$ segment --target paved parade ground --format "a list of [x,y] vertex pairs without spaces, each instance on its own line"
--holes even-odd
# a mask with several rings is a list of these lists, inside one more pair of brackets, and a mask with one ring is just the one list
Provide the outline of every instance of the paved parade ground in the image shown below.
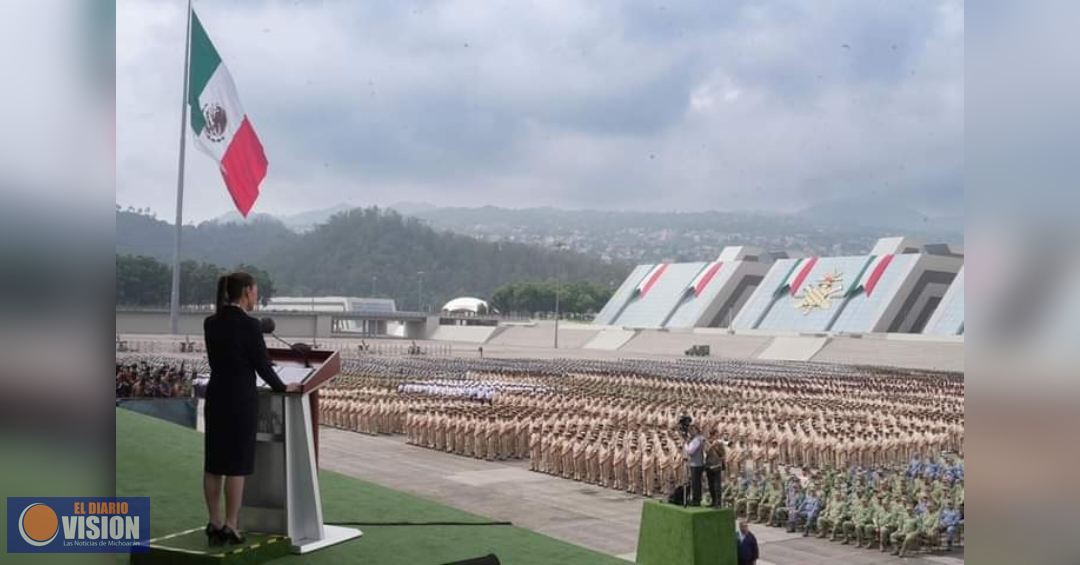
[[[641,509],[645,498],[530,471],[527,461],[490,462],[407,445],[402,436],[372,436],[323,426],[320,441],[320,467],[387,487],[403,491],[472,513],[512,522],[517,526],[631,561],[635,554]],[[820,539],[804,538],[799,534],[788,534],[783,529],[751,525],[761,547],[761,565],[878,564],[898,563],[946,565],[964,563],[960,550],[949,554],[922,554],[902,559],[875,550],[857,549]]]

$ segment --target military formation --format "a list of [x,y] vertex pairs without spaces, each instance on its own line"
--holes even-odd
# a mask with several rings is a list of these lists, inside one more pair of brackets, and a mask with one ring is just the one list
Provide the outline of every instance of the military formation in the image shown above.
[[[665,496],[687,479],[682,439],[673,426],[681,414],[692,415],[712,441],[724,442],[727,484],[725,502],[745,515],[784,525],[816,530],[819,513],[829,534],[867,537],[855,516],[831,501],[837,484],[844,485],[845,508],[883,504],[897,524],[883,537],[879,525],[874,530],[878,546],[900,552],[928,536],[908,536],[896,543],[891,539],[910,528],[905,512],[891,510],[907,505],[926,482],[933,496],[934,514],[955,534],[946,500],[956,512],[962,503],[962,476],[959,503],[954,496],[956,481],[949,483],[949,497],[941,497],[942,478],[913,477],[881,502],[851,495],[840,470],[860,469],[874,485],[914,458],[920,460],[963,451],[963,380],[961,375],[801,363],[764,363],[710,360],[642,361],[471,359],[373,359],[343,362],[343,376],[323,392],[324,423],[367,433],[404,434],[410,444],[464,456],[491,460],[526,459],[530,470],[643,496]],[[811,486],[820,473],[836,478],[827,486]],[[788,497],[794,477],[810,481]]]
[[902,465],[870,468],[852,466],[842,470],[829,467],[822,470],[783,468],[773,472],[743,472],[729,477],[723,490],[724,503],[732,507],[738,516],[774,527],[785,527],[788,532],[801,531],[804,536],[814,535],[862,548],[873,548],[903,557],[921,548],[943,547],[950,551],[961,538],[964,521],[964,463],[958,454],[944,454],[929,458],[913,457],[906,467]]
[[708,359],[653,360],[499,359],[372,356],[342,360],[342,375],[321,390],[320,413],[322,424],[368,434],[404,435],[409,444],[462,456],[490,460],[527,460],[530,470],[643,496],[665,496],[686,480],[684,441],[674,426],[681,415],[691,415],[710,441],[725,445],[722,502],[749,520],[905,556],[920,547],[950,547],[961,539],[963,524],[964,384],[962,374],[793,362],[762,362]]

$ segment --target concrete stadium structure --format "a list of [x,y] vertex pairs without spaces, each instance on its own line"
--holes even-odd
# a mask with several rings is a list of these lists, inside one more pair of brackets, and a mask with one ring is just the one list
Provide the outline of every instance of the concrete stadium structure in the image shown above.
[[770,270],[774,257],[757,248],[746,246],[729,246],[724,248],[718,258],[712,262],[670,263],[638,266],[626,279],[595,319],[596,325],[611,325],[632,328],[668,328],[727,327]]
[[[285,337],[318,339],[318,343],[351,351],[361,339],[408,339],[434,351],[444,347],[458,355],[478,355],[521,358],[681,358],[692,345],[708,346],[711,357],[754,360],[805,361],[956,371],[964,371],[963,254],[944,245],[923,245],[904,238],[883,238],[867,256],[788,259],[750,247],[726,247],[715,262],[677,263],[637,266],[592,323],[560,322],[558,348],[554,347],[555,327],[552,321],[506,322],[493,317],[432,315],[416,312],[355,311],[344,297],[318,299],[289,297],[265,309],[278,323],[278,333]],[[169,333],[167,310],[117,310],[117,334],[155,336]],[[200,335],[206,311],[182,312],[181,334]],[[383,330],[376,333],[354,332],[353,326]]]
[[964,286],[964,270],[962,267],[925,327],[923,333],[933,335],[963,335],[965,319],[964,312],[965,297]]
[[737,315],[732,327],[741,330],[757,330],[848,333],[920,333],[963,265],[963,254],[945,245],[924,245],[905,238],[881,238],[868,255],[860,256],[787,259],[777,261],[753,296]]
[[[264,310],[278,312],[334,312],[368,314],[394,314],[397,310],[394,299],[333,296],[307,297],[294,296],[272,297]],[[388,324],[387,320],[379,319],[340,319],[334,321],[338,330],[356,332],[368,335],[383,335],[395,332],[396,328]]]
[[727,247],[713,263],[663,263],[636,267],[593,321],[596,326],[617,327],[623,330],[652,328],[656,329],[727,328],[742,331],[834,333],[923,333],[954,336],[963,332],[963,276],[957,276],[963,268],[963,253],[943,244],[923,244],[904,237],[880,238],[867,256],[787,258],[748,247]]

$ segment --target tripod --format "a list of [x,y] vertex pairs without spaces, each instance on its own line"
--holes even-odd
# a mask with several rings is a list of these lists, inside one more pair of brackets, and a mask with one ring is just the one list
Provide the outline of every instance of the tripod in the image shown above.
[[692,471],[688,460],[685,465],[686,473],[686,478],[685,487],[683,493],[683,506],[685,509],[688,505],[688,501],[692,494]]

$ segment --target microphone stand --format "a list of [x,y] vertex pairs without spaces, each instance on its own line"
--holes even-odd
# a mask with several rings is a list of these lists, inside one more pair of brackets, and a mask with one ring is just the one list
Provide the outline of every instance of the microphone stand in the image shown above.
[[305,368],[311,368],[307,353],[304,348],[301,348],[294,344],[289,343],[278,336],[274,333],[269,334],[282,343],[286,345],[295,352],[299,353],[302,359]]

